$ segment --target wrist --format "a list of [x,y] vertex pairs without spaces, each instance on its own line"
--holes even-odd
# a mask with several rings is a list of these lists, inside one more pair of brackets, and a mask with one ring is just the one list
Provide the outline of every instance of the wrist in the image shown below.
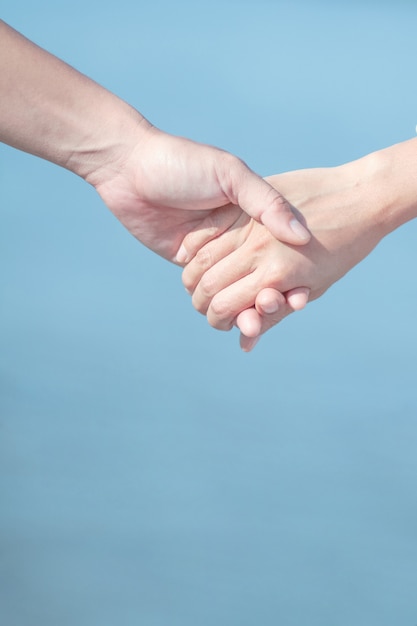
[[68,169],[96,188],[103,183],[117,175],[123,168],[132,152],[142,144],[153,127],[138,111],[112,94],[107,94],[105,101],[99,107],[99,113],[94,106],[95,117],[82,141],[72,148],[64,165]]
[[369,225],[381,239],[403,224],[417,216],[417,140],[413,139],[373,153],[340,168],[360,195],[363,208],[368,215]]
[[144,127],[151,126],[138,112],[122,100],[61,60],[35,44],[0,20],[0,140],[16,148],[48,160],[69,170],[87,180],[105,168],[115,163],[140,140]]

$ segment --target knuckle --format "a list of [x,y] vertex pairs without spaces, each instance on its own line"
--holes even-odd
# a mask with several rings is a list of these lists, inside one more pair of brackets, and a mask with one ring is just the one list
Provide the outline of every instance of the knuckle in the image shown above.
[[291,211],[291,207],[289,203],[285,197],[281,195],[278,191],[271,187],[268,192],[265,205],[265,211],[272,211],[281,213],[286,214]]
[[228,300],[220,295],[213,297],[211,302],[207,316],[209,323],[213,326],[221,330],[228,330],[232,327],[234,316],[232,309]]
[[199,283],[199,290],[201,294],[204,298],[212,298],[216,291],[215,285],[216,285],[215,281],[212,277],[210,272],[206,272],[202,277]]
[[225,192],[229,200],[235,203],[238,196],[238,191],[242,186],[247,168],[244,163],[237,157],[228,152],[222,152],[218,162],[217,174],[222,188]]
[[268,267],[268,276],[270,284],[270,287],[274,288],[278,290],[282,284],[283,280],[286,276],[286,267],[280,259],[275,259],[271,261]]
[[241,159],[230,152],[226,151],[221,151],[221,162],[223,166],[226,170],[239,168],[239,171],[243,167],[243,162]]
[[201,271],[205,271],[209,269],[213,264],[213,258],[212,254],[210,250],[210,246],[207,245],[200,249],[197,253],[194,260],[197,265]]

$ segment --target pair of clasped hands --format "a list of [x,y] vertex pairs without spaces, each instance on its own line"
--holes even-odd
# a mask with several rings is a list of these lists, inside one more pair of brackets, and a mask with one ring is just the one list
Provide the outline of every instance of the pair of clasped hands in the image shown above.
[[371,216],[365,216],[365,206],[358,216],[358,209],[366,194],[358,181],[365,165],[359,162],[338,168],[315,169],[279,174],[265,179],[272,189],[260,188],[261,198],[255,205],[268,209],[255,218],[245,213],[239,205],[231,204],[215,209],[184,238],[174,260],[184,265],[183,284],[192,297],[193,306],[204,315],[212,326],[221,330],[230,330],[235,324],[240,330],[240,344],[244,351],[252,350],[261,335],[294,311],[301,310],[309,301],[317,298],[373,249],[379,239]]
[[264,180],[238,158],[222,150],[168,134],[154,127],[135,108],[28,39],[0,20],[0,141],[66,168],[93,186],[109,209],[138,240],[159,255],[183,267],[183,282],[196,309],[205,315],[212,326],[226,331],[236,326],[240,329],[242,350],[250,351],[260,336],[290,313],[303,308],[366,256],[385,235],[417,215],[417,138],[384,149],[338,167],[304,170],[276,175]]
[[[96,189],[115,214],[140,241],[159,254],[183,267],[183,284],[192,297],[193,306],[206,316],[210,324],[219,330],[230,330],[235,324],[241,331],[240,341],[243,351],[250,351],[262,334],[290,313],[303,308],[308,301],[316,298],[370,252],[384,234],[377,224],[373,200],[377,158],[372,155],[340,167],[304,170],[280,174],[264,180],[255,175],[246,165],[230,154],[149,128],[147,144],[148,157],[134,160],[143,170],[137,185],[141,195],[140,202],[135,198],[131,205],[114,204],[105,187],[96,184]],[[114,194],[115,180],[111,183]]]

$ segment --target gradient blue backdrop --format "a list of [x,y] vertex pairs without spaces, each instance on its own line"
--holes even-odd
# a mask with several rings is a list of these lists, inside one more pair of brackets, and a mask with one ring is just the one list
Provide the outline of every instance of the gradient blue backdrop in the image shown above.
[[[143,248],[124,230],[85,183],[53,165],[0,146],[1,229],[0,464],[0,623],[9,626],[277,626],[392,626],[417,624],[417,453],[415,244],[417,224],[408,224],[385,240],[378,249],[320,300],[269,333],[250,356],[239,352],[237,333],[219,333],[194,311],[180,282],[180,271]],[[227,148],[263,174],[310,166],[335,165],[415,135],[417,119],[416,51],[417,2],[223,1],[39,1],[35,3],[2,0],[3,19],[131,103],[162,129]]]

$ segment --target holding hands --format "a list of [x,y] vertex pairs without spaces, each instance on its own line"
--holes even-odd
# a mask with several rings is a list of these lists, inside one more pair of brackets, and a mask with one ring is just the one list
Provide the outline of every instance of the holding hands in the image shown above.
[[193,304],[216,329],[229,330],[234,324],[241,330],[241,347],[247,351],[253,348],[259,336],[290,313],[323,294],[331,285],[365,257],[385,235],[417,215],[417,139],[398,144],[337,168],[314,169],[282,174],[263,180],[236,157],[219,149],[167,134],[155,128],[135,108],[20,34],[0,20],[0,141],[66,168],[93,186],[109,208],[137,239],[163,257],[185,267],[183,274],[184,285],[192,295]]
[[[282,174],[268,178],[269,182],[283,193],[312,234],[312,241],[301,247],[286,245],[274,239],[267,230],[234,207],[219,213],[218,233],[204,225],[185,237],[183,244],[192,259],[184,269],[182,282],[192,295],[192,302],[196,309],[207,316],[209,323],[218,329],[227,330],[236,325],[241,329],[241,347],[247,351],[253,348],[259,336],[290,313],[322,295],[331,285],[369,254],[382,238],[402,223],[415,216],[417,212],[417,140],[411,140],[339,167],[307,170]],[[226,225],[226,214],[235,221]]]
[[120,156],[111,154],[85,179],[91,182],[109,208],[137,239],[152,250],[168,260],[182,264],[186,261],[186,252],[180,245],[186,234],[204,224],[206,231],[220,227],[225,230],[233,224],[234,213],[221,209],[231,203],[241,206],[246,215],[262,222],[281,240],[296,245],[305,244],[310,238],[308,231],[297,221],[288,202],[274,187],[251,171],[240,159],[220,149],[164,133],[143,120],[133,142],[124,146]]

